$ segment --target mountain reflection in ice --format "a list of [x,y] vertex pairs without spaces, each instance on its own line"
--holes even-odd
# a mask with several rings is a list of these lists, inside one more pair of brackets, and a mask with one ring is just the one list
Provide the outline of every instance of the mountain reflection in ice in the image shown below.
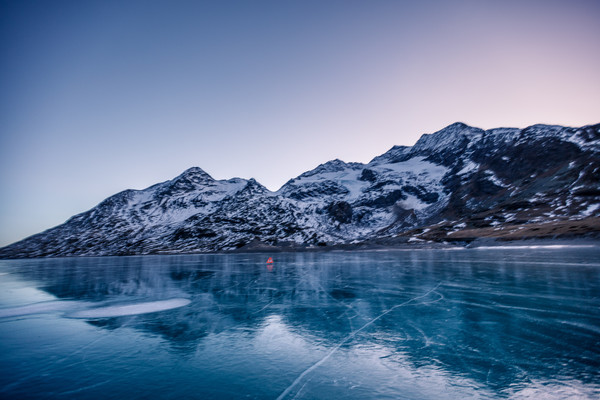
[[[0,308],[0,348],[7,356],[1,362],[0,397],[47,393],[76,398],[145,398],[150,392],[159,397],[231,398],[236,397],[265,398],[539,398],[593,398],[600,395],[600,250],[592,249],[489,250],[275,254],[273,267],[264,264],[269,255],[257,254],[83,258],[0,262],[2,294]],[[44,328],[67,325],[69,336],[90,339],[79,348],[43,337]],[[88,371],[78,379],[75,365],[85,365]],[[36,365],[25,362],[34,345]],[[20,328],[25,334],[20,338],[6,332]],[[137,391],[130,391],[124,381],[136,383]],[[104,367],[101,377],[89,373]]]

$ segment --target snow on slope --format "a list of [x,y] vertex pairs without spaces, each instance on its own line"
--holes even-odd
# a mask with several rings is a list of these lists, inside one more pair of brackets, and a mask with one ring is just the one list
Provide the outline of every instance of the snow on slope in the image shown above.
[[0,250],[1,257],[130,254],[173,252],[208,251],[238,248],[256,240],[271,244],[290,243],[305,244],[344,243],[394,234],[446,220],[450,226],[475,227],[500,227],[504,224],[593,217],[600,213],[600,125],[577,128],[537,125],[525,129],[501,128],[484,131],[458,122],[432,134],[423,135],[413,147],[396,146],[365,164],[334,160],[323,164],[292,179],[276,192],[271,192],[253,179],[216,180],[199,168],[190,168],[172,180],[160,183],[143,190],[128,190],[110,197],[91,210],[73,217],[64,224]]
[[[417,217],[422,219],[428,216],[427,210],[432,204],[444,201],[442,179],[448,171],[446,167],[427,161],[422,157],[414,157],[402,162],[388,162],[384,159],[375,160],[368,164],[346,163],[338,160],[324,164],[291,180],[279,190],[278,194],[293,199],[298,207],[311,214],[310,226],[323,226],[329,240],[352,240],[362,238],[393,223],[398,217],[397,210],[415,211]],[[322,213],[325,209],[330,211],[342,203],[346,205],[346,218],[339,217],[337,222],[332,225],[328,222],[332,217],[336,219],[335,211]],[[351,228],[345,225],[345,219],[353,220]]]

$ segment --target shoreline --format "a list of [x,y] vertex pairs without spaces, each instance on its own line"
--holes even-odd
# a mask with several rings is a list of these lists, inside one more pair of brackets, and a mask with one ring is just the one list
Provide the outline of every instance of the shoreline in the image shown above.
[[431,250],[516,250],[586,248],[600,248],[600,238],[588,238],[541,238],[514,240],[501,240],[486,238],[481,238],[468,242],[457,243],[459,242],[446,243],[419,241],[397,241],[398,238],[388,238],[352,244],[340,244],[325,246],[275,246],[262,243],[255,243],[235,250],[175,252],[170,251],[135,254],[106,254],[84,255],[72,255],[28,257],[0,258],[0,260],[21,260],[73,258],[120,257],[131,257],[163,255],[167,256],[188,255],[213,255],[302,253],[354,252],[383,251],[408,251]]
[[444,243],[429,241],[410,241],[392,243],[396,238],[389,238],[392,240],[375,240],[352,244],[340,244],[324,246],[300,246],[296,247],[263,245],[248,246],[233,250],[199,253],[193,254],[214,254],[218,253],[229,254],[251,253],[318,252],[351,251],[396,250],[449,250],[472,249],[517,248],[554,248],[577,247],[600,247],[600,238],[544,238],[512,240],[509,241],[485,238],[481,238],[466,242],[448,242]]

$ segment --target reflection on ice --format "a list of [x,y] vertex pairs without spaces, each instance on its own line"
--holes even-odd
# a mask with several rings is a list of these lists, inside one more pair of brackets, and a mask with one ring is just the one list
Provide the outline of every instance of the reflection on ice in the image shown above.
[[585,384],[578,380],[573,380],[557,381],[559,380],[544,381],[537,379],[523,385],[515,385],[517,387],[507,391],[511,400],[566,400],[597,399],[600,392],[600,385],[592,384]]
[[[92,370],[130,371],[123,378],[125,388],[150,384],[174,398],[594,398],[600,395],[600,270],[598,249],[522,249],[278,254],[277,263],[269,270],[265,255],[148,256],[149,257],[0,261],[0,271],[19,277],[29,292],[10,286],[12,281],[0,279],[1,286],[27,294],[35,289],[56,300],[41,302],[2,302],[7,296],[0,294],[0,317],[24,316],[19,319],[0,319],[0,333],[4,339],[21,322],[27,327],[20,330],[31,333],[10,343],[5,341],[1,349],[6,357],[14,353],[16,365],[35,365],[19,363],[18,345],[37,349],[40,362],[51,375],[77,376],[68,366],[96,362]],[[93,336],[78,348],[58,352],[66,361],[55,367],[51,353],[57,346],[56,342],[43,343],[36,329],[43,332],[47,327],[76,327],[71,335],[81,337],[81,331]],[[76,393],[88,398],[101,397],[109,390],[117,397],[130,398],[132,394],[115,383],[119,378],[107,373],[95,379],[86,378],[85,385],[63,386],[53,393]],[[2,392],[14,371],[8,367],[0,371],[0,396],[20,393]],[[27,384],[39,374],[27,370],[21,387],[40,387],[51,384],[37,382],[38,386]],[[32,357],[31,352],[23,354],[24,360]],[[39,312],[43,317],[26,317]]]
[[284,399],[297,385],[301,383],[303,379],[315,369],[324,363],[338,350],[345,344],[354,338],[359,333],[383,317],[392,312],[397,308],[406,306],[415,301],[426,298],[431,293],[435,292],[435,290],[439,288],[440,283],[423,295],[417,296],[401,303],[395,305],[388,309],[383,311],[382,313],[368,321],[358,329],[352,331],[340,342],[336,345],[322,358],[308,368],[299,375],[290,386],[289,385],[277,399]]
[[[262,347],[266,347],[273,352],[299,354],[311,351],[311,358],[317,360],[311,367],[301,373],[299,377],[279,395],[278,399],[309,398],[342,398],[346,389],[352,393],[352,398],[399,398],[389,394],[401,392],[404,399],[439,398],[441,389],[444,393],[443,398],[450,399],[479,398],[493,395],[484,386],[468,378],[454,376],[442,368],[432,365],[417,367],[404,355],[396,352],[395,348],[372,344],[368,346],[338,346],[339,352],[333,352],[325,345],[314,346],[310,339],[296,332],[277,316],[270,316],[257,334],[255,341]],[[332,385],[338,387],[338,393],[327,387]],[[392,359],[389,354],[396,354]]]

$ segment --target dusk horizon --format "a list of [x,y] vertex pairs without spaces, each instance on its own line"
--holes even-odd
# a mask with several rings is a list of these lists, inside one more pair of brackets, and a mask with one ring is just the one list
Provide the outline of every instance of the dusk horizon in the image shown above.
[[171,178],[192,165],[200,166],[218,179],[253,177],[274,191],[286,180],[333,158],[364,163],[395,145],[413,145],[423,133],[432,133],[458,120],[484,130],[504,126],[523,128],[538,123],[566,126],[581,126],[598,123],[599,57],[596,47],[600,37],[600,7],[596,1],[565,1],[487,2],[467,1],[414,3],[385,1],[366,3],[357,1],[228,3],[181,1],[171,4],[160,1],[98,2],[2,2],[0,41],[5,55],[0,67],[3,90],[0,100],[0,115],[5,123],[0,138],[0,227],[0,244],[6,244],[56,225],[96,205],[98,201],[127,188],[139,189]]

